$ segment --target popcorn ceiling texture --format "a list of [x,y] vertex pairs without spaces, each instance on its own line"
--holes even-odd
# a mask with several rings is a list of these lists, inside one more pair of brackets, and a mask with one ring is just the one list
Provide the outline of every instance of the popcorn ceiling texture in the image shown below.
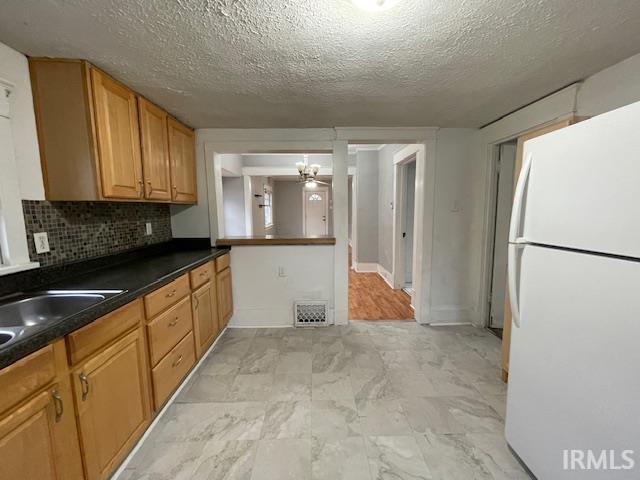
[[640,45],[640,1],[621,0],[403,0],[393,9],[379,14],[361,11],[348,0],[51,0],[3,0],[0,18],[0,40],[28,55],[87,58],[194,127],[465,126],[478,127],[570,83],[582,79],[639,51]]
[[[172,239],[169,204],[107,202],[56,202],[23,200],[23,207],[29,252],[31,261],[38,261],[43,266],[58,265],[120,252],[147,245],[168,241]],[[47,232],[51,252],[42,254],[36,254],[33,233]],[[152,236],[145,235],[146,222],[152,223]]]

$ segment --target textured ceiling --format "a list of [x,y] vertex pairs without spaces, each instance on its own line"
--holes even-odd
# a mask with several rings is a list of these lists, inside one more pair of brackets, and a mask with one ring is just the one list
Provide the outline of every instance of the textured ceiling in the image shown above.
[[640,51],[640,0],[402,0],[394,9],[380,13],[366,13],[345,0],[0,0],[0,41],[30,55],[87,58],[194,127],[322,127],[345,126],[480,126],[574,81],[579,80]]

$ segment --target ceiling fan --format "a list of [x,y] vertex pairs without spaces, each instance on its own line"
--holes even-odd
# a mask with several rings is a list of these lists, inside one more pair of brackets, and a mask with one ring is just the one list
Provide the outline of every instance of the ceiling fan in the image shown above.
[[296,165],[299,175],[298,184],[305,184],[306,187],[311,188],[316,188],[320,184],[325,185],[329,185],[329,183],[318,180],[317,177],[321,165],[315,164],[308,165],[308,155],[304,155],[304,162],[297,162]]

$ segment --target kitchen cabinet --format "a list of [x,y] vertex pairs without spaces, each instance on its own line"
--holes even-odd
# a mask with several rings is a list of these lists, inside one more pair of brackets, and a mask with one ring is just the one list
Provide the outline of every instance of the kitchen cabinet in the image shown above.
[[219,317],[222,328],[226,327],[233,313],[232,283],[231,272],[231,268],[227,268],[216,274],[216,282],[218,306]]
[[169,163],[167,115],[165,111],[142,98],[138,97],[138,107],[140,123],[144,185],[145,199],[167,201],[171,200],[170,168]]
[[202,355],[214,341],[219,331],[218,318],[216,287],[214,282],[207,282],[192,293],[192,302],[196,352],[198,357]]
[[4,392],[0,418],[0,478],[8,479],[79,480],[83,478],[83,472],[75,419],[72,396],[67,368],[64,341],[59,341],[38,351],[0,371],[0,390]]
[[29,63],[46,200],[55,201],[138,201],[196,203],[196,183],[194,135],[191,129],[168,116],[166,112],[142,98],[126,86],[85,61],[31,57]]
[[196,170],[195,157],[195,137],[193,131],[173,118],[168,118],[169,155],[171,175],[172,191],[172,201],[179,203],[195,203],[197,199]]
[[[144,330],[139,326],[100,350],[73,368],[73,383],[78,422],[87,480],[104,479],[110,476],[148,426],[151,418],[150,397],[148,384],[149,374]],[[138,307],[131,314],[141,318],[141,303],[137,301],[132,304]]]

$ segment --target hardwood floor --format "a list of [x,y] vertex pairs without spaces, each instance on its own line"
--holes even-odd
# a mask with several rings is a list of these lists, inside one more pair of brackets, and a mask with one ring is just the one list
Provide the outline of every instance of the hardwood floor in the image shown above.
[[414,310],[410,307],[410,296],[401,290],[394,290],[376,273],[358,273],[349,268],[349,320],[405,320],[414,318]]

